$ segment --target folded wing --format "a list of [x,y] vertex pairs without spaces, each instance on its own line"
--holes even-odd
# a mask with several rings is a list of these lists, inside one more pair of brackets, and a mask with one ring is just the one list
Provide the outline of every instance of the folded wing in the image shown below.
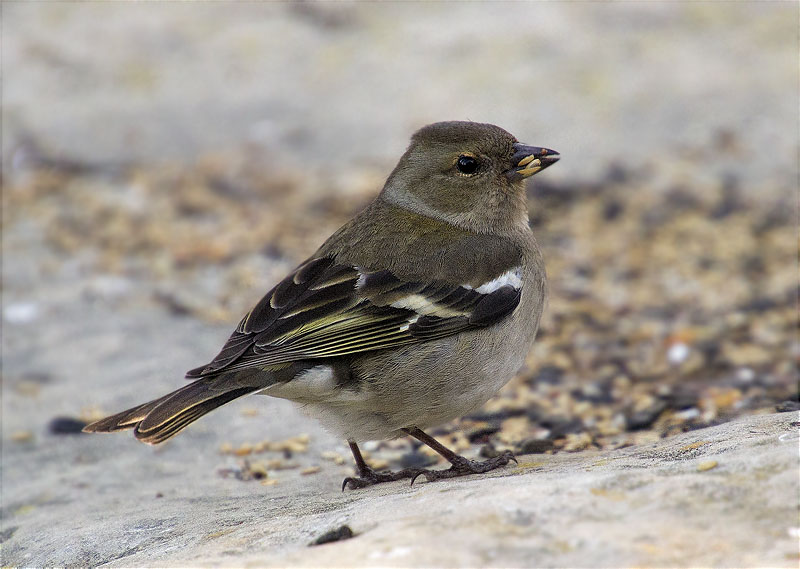
[[229,371],[251,368],[264,368],[293,361],[344,356],[423,342],[490,325],[512,312],[520,302],[521,286],[518,270],[512,268],[492,281],[474,289],[468,286],[443,283],[408,282],[397,278],[389,271],[368,271],[355,267],[335,263],[333,259],[325,257],[308,260],[269,292],[242,320],[221,351],[212,362],[187,373],[187,378],[194,379]]

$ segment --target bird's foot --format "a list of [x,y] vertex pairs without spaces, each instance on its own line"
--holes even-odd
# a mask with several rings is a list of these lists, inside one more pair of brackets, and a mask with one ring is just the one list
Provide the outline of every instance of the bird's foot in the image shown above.
[[473,474],[484,473],[501,467],[506,465],[511,461],[518,463],[513,453],[507,450],[496,457],[480,462],[471,460],[458,456],[451,460],[452,464],[451,468],[443,470],[420,470],[412,477],[411,482],[412,485],[419,476],[424,476],[428,482],[458,477]]
[[409,468],[394,472],[377,472],[370,468],[367,468],[359,473],[359,477],[348,477],[344,479],[342,486],[342,491],[349,487],[351,489],[357,489],[385,482],[390,482],[405,479],[414,479],[419,475],[425,472],[425,470],[416,468]]

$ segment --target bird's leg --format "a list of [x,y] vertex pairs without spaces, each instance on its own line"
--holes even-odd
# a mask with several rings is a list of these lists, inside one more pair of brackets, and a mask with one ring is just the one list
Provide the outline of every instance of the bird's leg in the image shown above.
[[355,460],[358,472],[358,477],[348,477],[343,481],[342,490],[348,487],[352,489],[361,488],[383,482],[389,482],[409,478],[412,484],[419,476],[424,475],[428,481],[433,481],[457,477],[472,474],[487,472],[506,465],[511,461],[518,462],[511,451],[505,451],[498,456],[481,462],[470,460],[455,453],[418,428],[414,427],[402,428],[405,433],[417,439],[431,448],[441,455],[451,463],[451,468],[444,470],[434,470],[414,468],[410,468],[395,472],[377,472],[367,465],[355,441],[348,441]]
[[348,442],[356,463],[358,473],[358,477],[348,477],[343,481],[342,488],[343,492],[348,486],[352,489],[361,488],[383,482],[389,482],[408,478],[412,479],[424,472],[422,469],[410,468],[395,472],[377,472],[368,465],[364,459],[356,442],[350,439]]
[[406,433],[416,438],[440,454],[452,464],[451,468],[444,470],[433,470],[421,469],[412,479],[412,485],[418,476],[424,475],[428,481],[433,481],[473,474],[487,472],[506,465],[512,460],[516,463],[516,459],[511,451],[505,451],[496,457],[480,462],[470,460],[455,453],[418,428],[412,427],[401,429]]

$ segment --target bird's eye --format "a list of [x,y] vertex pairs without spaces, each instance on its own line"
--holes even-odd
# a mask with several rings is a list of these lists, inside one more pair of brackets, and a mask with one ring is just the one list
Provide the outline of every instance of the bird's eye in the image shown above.
[[458,158],[456,165],[458,170],[463,174],[467,175],[471,175],[477,172],[480,166],[479,161],[475,158],[467,155],[463,155]]

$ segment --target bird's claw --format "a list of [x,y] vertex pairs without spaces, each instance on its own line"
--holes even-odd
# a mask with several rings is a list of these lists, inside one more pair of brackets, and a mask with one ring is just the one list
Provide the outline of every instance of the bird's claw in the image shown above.
[[386,482],[390,482],[408,478],[414,478],[425,471],[414,468],[410,468],[395,472],[377,472],[371,469],[360,472],[358,477],[348,477],[344,479],[342,486],[342,492],[349,486],[352,489],[358,489],[377,484]]
[[459,461],[453,463],[449,469],[441,470],[422,470],[411,478],[411,486],[419,476],[424,475],[428,482],[433,482],[439,480],[453,478],[468,475],[488,472],[506,465],[511,461],[519,464],[512,451],[507,450],[496,457],[481,462],[469,460],[461,457]]

